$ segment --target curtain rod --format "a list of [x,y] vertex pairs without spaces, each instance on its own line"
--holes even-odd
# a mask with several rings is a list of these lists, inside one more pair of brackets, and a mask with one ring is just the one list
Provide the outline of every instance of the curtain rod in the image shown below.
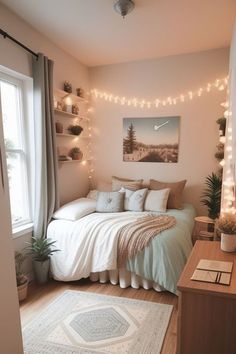
[[6,32],[1,29],[0,30],[0,35],[1,35],[5,38],[3,39],[8,38],[15,43],[33,55],[37,58],[38,58],[38,54],[37,54],[20,42],[13,37],[11,36]]

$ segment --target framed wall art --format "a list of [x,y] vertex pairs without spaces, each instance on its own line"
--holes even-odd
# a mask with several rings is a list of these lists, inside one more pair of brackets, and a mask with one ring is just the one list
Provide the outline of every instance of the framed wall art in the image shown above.
[[169,117],[137,118],[123,118],[123,161],[128,162],[151,162],[174,163],[178,163],[179,147],[179,140],[180,116],[171,116]]

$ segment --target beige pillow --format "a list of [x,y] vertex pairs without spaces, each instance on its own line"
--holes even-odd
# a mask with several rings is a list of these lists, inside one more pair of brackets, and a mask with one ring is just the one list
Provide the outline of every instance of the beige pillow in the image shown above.
[[144,210],[147,211],[166,212],[167,203],[169,195],[170,189],[168,188],[160,190],[149,190],[146,197],[144,206]]
[[137,190],[142,188],[142,184],[143,180],[142,179],[138,180],[134,180],[130,179],[115,177],[117,176],[112,176],[112,190],[114,191],[118,191],[122,188],[126,188],[130,190]]
[[93,200],[97,200],[98,192],[98,191],[94,189],[95,190],[90,190],[87,196],[85,197]]
[[112,186],[111,182],[99,181],[98,180],[97,186],[97,190],[99,191],[108,192],[112,191]]
[[180,181],[171,183],[167,182],[162,182],[155,180],[151,179],[149,189],[152,190],[159,190],[167,188],[170,188],[169,199],[168,197],[167,208],[170,209],[181,209],[183,208],[182,203],[182,196],[183,190],[187,181],[185,180]]

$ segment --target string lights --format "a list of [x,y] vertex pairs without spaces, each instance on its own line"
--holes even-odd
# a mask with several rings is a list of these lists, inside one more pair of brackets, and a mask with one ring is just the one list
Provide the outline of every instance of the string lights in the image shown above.
[[217,90],[222,91],[227,88],[228,81],[228,77],[224,77],[226,78],[216,79],[213,83],[208,83],[204,86],[195,91],[189,91],[186,93],[182,93],[175,97],[168,96],[168,97],[164,99],[158,98],[153,99],[155,100],[143,99],[138,99],[135,97],[132,98],[128,97],[115,95],[111,93],[103,92],[96,89],[91,89],[91,93],[95,98],[99,98],[112,103],[123,105],[131,106],[141,108],[156,108],[168,106],[175,105],[180,102],[182,103],[193,100],[196,97],[201,97],[204,93],[208,93],[213,90]]
[[225,146],[224,159],[219,164],[224,167],[223,177],[222,200],[221,214],[224,215],[225,213],[236,214],[235,199],[235,164],[233,161],[233,152],[232,121],[232,112],[230,108],[229,101],[221,104],[225,109],[224,116],[226,119],[226,127]]

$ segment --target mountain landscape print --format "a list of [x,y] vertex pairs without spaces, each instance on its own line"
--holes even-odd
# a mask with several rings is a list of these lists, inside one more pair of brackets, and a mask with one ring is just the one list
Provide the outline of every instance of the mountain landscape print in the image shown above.
[[171,116],[169,117],[145,118],[123,118],[123,161],[128,162],[151,162],[174,163],[178,163],[179,143],[179,136],[180,116]]

